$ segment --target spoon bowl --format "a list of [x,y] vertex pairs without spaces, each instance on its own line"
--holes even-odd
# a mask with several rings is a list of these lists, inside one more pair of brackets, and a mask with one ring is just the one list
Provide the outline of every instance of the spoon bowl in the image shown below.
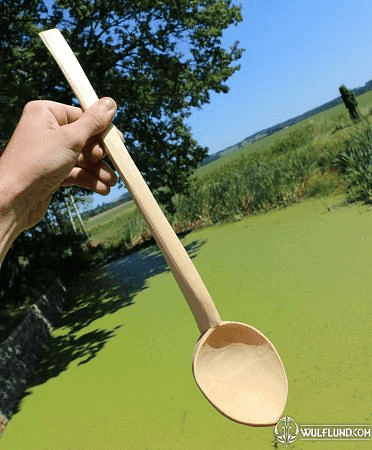
[[243,323],[223,321],[215,327],[210,329],[200,337],[196,345],[193,358],[193,372],[195,380],[203,394],[218,411],[230,419],[240,423],[252,426],[268,426],[275,425],[279,420],[286,404],[288,388],[287,379],[283,365],[278,354],[273,345],[260,331]]

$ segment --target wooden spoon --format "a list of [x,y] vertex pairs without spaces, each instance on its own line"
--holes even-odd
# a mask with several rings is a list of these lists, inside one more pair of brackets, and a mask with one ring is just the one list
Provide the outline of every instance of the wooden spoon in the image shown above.
[[[225,416],[237,422],[254,426],[274,425],[278,422],[285,407],[288,387],[286,374],[278,353],[272,344],[264,335],[254,328],[242,323],[222,321],[210,295],[194,265],[166,218],[128,152],[118,133],[113,124],[102,138],[109,156],[122,177],[135,202],[142,213],[166,259],[177,282],[188,303],[202,335],[196,345],[193,358],[193,374],[199,387],[209,401]],[[96,102],[98,98],[77,59],[62,35],[57,28],[40,33],[40,36],[62,70],[76,96],[85,110]]]

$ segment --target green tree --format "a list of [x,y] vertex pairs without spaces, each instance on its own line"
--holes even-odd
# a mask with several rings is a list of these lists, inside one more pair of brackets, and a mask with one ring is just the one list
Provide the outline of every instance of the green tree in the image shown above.
[[[222,46],[222,36],[225,29],[242,21],[241,7],[228,0],[58,0],[45,2],[41,0],[0,0],[0,99],[1,103],[0,126],[0,153],[14,128],[26,101],[40,98],[69,103],[76,102],[61,73],[38,37],[38,31],[55,27],[61,30],[80,60],[99,96],[107,95],[115,98],[119,106],[116,123],[123,132],[133,157],[151,188],[157,192],[159,200],[172,210],[174,193],[185,191],[192,171],[207,154],[207,150],[196,142],[185,122],[193,108],[199,108],[210,101],[210,92],[228,93],[227,79],[240,67],[237,63],[242,53],[237,41],[228,50]],[[0,301],[11,300],[8,287],[13,285],[13,296],[22,299],[31,292],[42,289],[40,279],[47,283],[54,273],[71,268],[81,247],[79,241],[69,234],[69,221],[64,215],[66,192],[60,191],[56,197],[42,223],[19,238],[4,262],[0,274]]]
[[360,117],[358,109],[358,104],[354,94],[351,90],[347,89],[345,85],[341,85],[339,88],[340,93],[345,106],[347,109],[352,120],[355,121],[359,120]]
[[29,50],[30,42],[37,32],[37,24],[39,23],[43,8],[43,6],[39,0],[2,0],[0,8],[0,62],[1,66],[0,79],[0,100],[1,104],[0,125],[0,154],[4,145],[15,125],[23,105],[28,98],[27,87],[32,91],[32,78],[28,84],[27,81],[26,71],[33,71],[33,65],[27,64],[28,56],[35,54]]
[[185,122],[193,108],[199,108],[210,100],[210,92],[224,93],[228,91],[227,80],[239,67],[236,63],[242,52],[236,41],[228,50],[222,47],[222,31],[242,20],[241,7],[228,0],[129,0],[54,0],[47,9],[42,0],[4,0],[4,15],[10,18],[7,25],[15,32],[3,31],[1,55],[8,62],[3,68],[1,98],[9,104],[5,122],[1,124],[1,139],[8,137],[24,103],[31,98],[46,98],[69,103],[73,101],[73,96],[62,75],[51,60],[35,33],[40,30],[58,26],[79,58],[99,96],[108,95],[116,99],[120,107],[115,122],[123,132],[132,156],[152,189],[156,191],[161,202],[170,206],[173,194],[186,190],[188,177],[207,154],[207,149],[197,144]]

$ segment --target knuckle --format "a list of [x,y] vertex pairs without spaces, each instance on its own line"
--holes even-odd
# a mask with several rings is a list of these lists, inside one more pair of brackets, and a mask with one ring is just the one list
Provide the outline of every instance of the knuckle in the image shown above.
[[48,101],[42,100],[33,100],[28,102],[27,102],[23,109],[23,113],[34,113],[42,111],[46,109]]

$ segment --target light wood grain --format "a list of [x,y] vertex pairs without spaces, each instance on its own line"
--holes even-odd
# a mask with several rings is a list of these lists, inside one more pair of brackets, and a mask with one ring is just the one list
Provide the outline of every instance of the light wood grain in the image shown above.
[[[130,156],[115,127],[111,126],[103,138],[104,143],[107,152],[118,171],[150,228],[153,235],[162,251],[179,286],[191,309],[201,333],[221,323],[220,316],[206,287],[189,256],[157,203],[144,179]],[[51,53],[61,69],[84,110],[93,105],[98,99],[96,94],[77,59],[61,33],[56,29],[40,33],[41,38]]]

